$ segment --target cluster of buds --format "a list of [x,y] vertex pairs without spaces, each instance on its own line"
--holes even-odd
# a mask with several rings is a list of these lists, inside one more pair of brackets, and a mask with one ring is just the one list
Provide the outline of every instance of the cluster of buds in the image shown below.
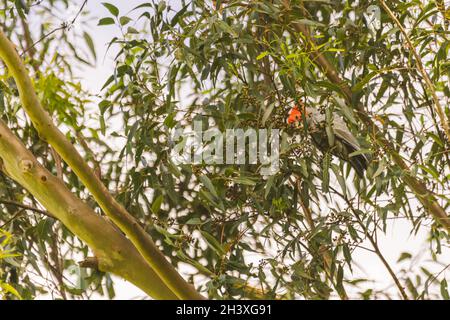
[[346,215],[334,212],[331,212],[327,217],[327,224],[333,225],[336,224],[342,224],[349,221],[350,219],[350,217]]
[[193,174],[197,176],[202,175],[203,173],[203,167],[198,165],[192,165],[191,168]]
[[243,87],[241,91],[241,98],[243,102],[245,107],[252,107],[256,109],[257,108],[260,106],[260,103],[257,98],[253,95],[251,95],[248,87]]
[[182,248],[183,245],[190,244],[194,244],[195,240],[192,236],[193,235],[183,233],[178,239],[177,237],[176,245],[180,248]]
[[377,161],[384,157],[385,153],[382,148],[379,147],[375,145],[376,148],[371,155],[373,161]]
[[[309,158],[313,155],[314,147],[310,136],[295,136],[297,137],[293,137],[291,142],[294,144],[298,144],[292,149],[292,153],[296,158],[301,157],[305,158]],[[300,141],[298,142],[294,141],[300,137]]]
[[239,185],[231,182],[227,182],[226,188],[227,186],[226,193],[226,199],[230,201],[234,201],[238,200],[242,190],[240,189]]
[[165,227],[169,226],[167,227],[169,227],[173,226],[175,223],[175,219],[173,218],[169,218],[166,220]]
[[234,186],[227,188],[226,194],[225,195],[227,198],[227,200],[234,201],[238,200],[241,193],[241,190],[238,185],[234,185]]
[[318,109],[320,113],[321,114],[323,114],[323,116],[326,112],[326,106],[324,105],[320,105]]
[[248,119],[244,121],[243,121],[240,123],[242,127],[247,128],[252,128],[257,127],[257,122],[256,120],[252,120]]
[[276,108],[271,119],[271,124],[273,128],[278,128],[280,129],[285,128],[288,126],[286,121],[287,115],[287,113],[285,109],[281,107],[276,107]]
[[264,268],[268,263],[266,259],[262,259],[260,260],[259,261],[259,268],[264,269]]

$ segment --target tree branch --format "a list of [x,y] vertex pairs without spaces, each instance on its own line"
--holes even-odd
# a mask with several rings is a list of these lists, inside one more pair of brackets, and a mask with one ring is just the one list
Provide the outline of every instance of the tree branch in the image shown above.
[[380,4],[395,23],[405,38],[407,46],[408,46],[410,51],[413,53],[419,72],[421,73],[427,87],[430,92],[434,102],[436,109],[438,115],[442,126],[448,140],[450,143],[450,129],[449,124],[442,107],[439,99],[436,93],[434,85],[425,69],[421,58],[416,51],[414,46],[411,41],[405,29],[401,23],[390,9],[386,4],[384,0],[380,0]]
[[118,203],[84,160],[72,144],[54,124],[50,116],[42,107],[29,77],[28,72],[10,40],[0,30],[0,56],[4,61],[16,82],[23,107],[31,119],[34,126],[42,138],[49,143],[72,169],[91,193],[99,205],[117,226],[124,232],[144,258],[164,282],[180,299],[203,299],[204,297],[199,294],[192,285],[186,282],[156,246],[150,236],[139,224],[135,219],[122,205]]
[[307,32],[305,25],[298,23],[294,23],[293,26],[296,31],[304,35],[308,41],[307,48],[311,51],[310,56],[313,61],[321,68],[329,80],[340,87],[348,105],[353,106],[356,110],[357,115],[370,131],[374,133],[372,138],[375,143],[379,142],[384,149],[391,157],[395,164],[403,170],[402,178],[406,185],[410,188],[417,198],[427,210],[430,215],[450,233],[450,219],[445,211],[439,203],[436,196],[428,190],[425,184],[419,179],[413,176],[408,166],[400,155],[396,152],[393,144],[386,139],[367,113],[366,113],[361,103],[355,107],[352,101],[352,91],[350,87],[339,75],[335,68],[322,53],[314,49],[313,45],[313,40]]
[[[62,23],[60,27],[56,28],[44,35],[39,39],[35,42],[27,43],[27,48],[19,55],[22,56],[31,50],[35,51],[35,48],[37,44],[38,44],[50,36],[58,31],[67,29],[74,25],[79,16],[85,7],[87,3],[87,0],[84,0],[78,11],[72,20],[68,22],[66,21]],[[31,39],[31,37],[28,38]]]
[[[29,191],[55,218],[59,220],[73,233],[90,246],[98,260],[99,270],[106,272],[111,272],[131,282],[156,299],[177,299],[176,295],[164,284],[158,276],[142,257],[130,241],[120,232],[67,189],[64,183],[58,178],[52,175],[46,168],[42,166],[32,154],[0,119],[0,158],[3,165],[3,171],[10,177]],[[1,202],[26,208],[31,210],[30,207],[3,199]]]
[[20,215],[25,211],[25,209],[21,209],[18,211],[10,218],[1,225],[0,224],[0,229],[2,229],[17,218]]
[[78,262],[79,266],[85,268],[90,268],[95,270],[99,270],[99,263],[97,258],[95,257],[87,257],[85,260],[81,261]]
[[[359,224],[363,229],[367,238],[369,239],[369,241],[374,249],[375,253],[379,258],[383,264],[393,280],[401,295],[404,300],[409,300],[409,299],[403,287],[403,286],[393,270],[385,258],[379,248],[378,245],[374,239],[369,233],[366,227],[358,215],[354,212],[354,213],[357,218]],[[352,211],[354,211],[353,209],[352,207]]]
[[[331,273],[332,267],[332,257],[329,250],[325,247],[323,251],[321,252],[324,270],[325,270],[325,273],[335,288],[338,294],[342,300],[349,300],[346,290],[343,286],[339,289],[334,285],[333,280],[332,271]],[[316,226],[313,219],[311,211],[308,206],[306,206],[300,198],[300,204],[302,208],[305,215],[306,220],[310,228],[312,235],[316,230]],[[297,178],[296,186],[299,192],[301,192],[301,188],[299,179]]]
[[358,223],[363,230],[365,235],[371,244],[374,250],[374,252],[379,258],[383,264],[393,280],[399,291],[401,295],[404,300],[409,300],[409,299],[403,287],[395,273],[387,261],[384,257],[376,241],[369,232],[369,231],[366,225],[362,220],[357,211],[356,211],[348,197],[334,189],[335,188],[329,187],[344,200],[355,216]]

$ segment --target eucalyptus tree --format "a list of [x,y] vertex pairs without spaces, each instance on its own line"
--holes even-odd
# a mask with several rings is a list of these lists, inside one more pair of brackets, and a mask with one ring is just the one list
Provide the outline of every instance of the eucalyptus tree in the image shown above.
[[[56,1],[4,1],[1,11],[0,56],[2,62],[1,91],[0,156],[2,160],[0,227],[13,235],[1,245],[14,254],[1,260],[0,284],[8,284],[6,298],[32,298],[49,291],[57,298],[89,297],[96,293],[114,297],[112,273],[127,279],[154,298],[228,298],[305,299],[356,298],[447,299],[449,220],[448,214],[449,112],[448,11],[442,1],[298,1],[276,0],[240,1],[142,1],[141,5],[123,12],[112,3],[102,3],[105,15],[96,19],[99,28],[114,25],[122,36],[109,39],[108,50],[116,52],[114,69],[104,84],[99,98],[83,88],[83,81],[72,74],[73,64],[93,64],[98,46],[88,29],[71,27],[91,24],[85,2]],[[183,142],[174,133],[195,123],[201,123],[204,129],[280,130],[279,171],[263,175],[261,163],[211,163],[207,161],[179,162],[173,150]],[[329,143],[333,147],[333,117],[341,117],[362,148],[352,155],[371,159],[364,177],[356,174],[348,163],[332,156],[333,150],[313,146],[308,126],[293,127],[285,121],[290,109],[300,102],[325,114],[323,127]],[[414,265],[416,252],[398,252],[399,260],[395,263],[386,259],[377,237],[390,231],[395,220],[407,220],[410,237],[426,231],[431,262],[409,269],[403,266],[408,259]],[[368,250],[381,261],[394,289],[384,291],[355,271],[366,262],[356,257],[357,250]],[[68,8],[74,13],[61,24],[47,23],[51,16],[66,14]]]

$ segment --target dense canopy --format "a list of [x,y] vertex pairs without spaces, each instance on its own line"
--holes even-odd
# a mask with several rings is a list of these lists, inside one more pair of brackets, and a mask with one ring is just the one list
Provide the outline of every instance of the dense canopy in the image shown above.
[[[65,299],[115,295],[113,273],[129,281],[154,298],[267,299],[444,299],[448,299],[450,173],[449,82],[449,12],[442,1],[263,0],[253,1],[142,1],[135,7],[116,2],[4,0],[0,6],[0,111],[0,153],[2,172],[0,176],[0,286],[4,299],[31,299],[45,295]],[[204,129],[280,130],[279,169],[274,175],[262,174],[260,164],[179,163],[174,155],[175,131],[188,129],[200,120]],[[331,130],[336,116],[343,120],[362,148],[354,156],[364,154],[370,161],[363,177],[358,176],[348,163],[314,144],[308,130],[286,123],[290,108],[300,104],[319,109],[325,116],[324,129],[330,142],[334,137]],[[422,239],[422,249],[395,253],[398,260],[386,259],[379,237],[388,237],[400,220],[405,239]],[[113,53],[114,66],[99,93],[85,85],[79,69],[89,70]],[[382,263],[385,281],[381,285],[373,274],[360,272],[367,266],[361,251],[376,257]],[[117,35],[98,43],[93,28],[113,30]],[[88,11],[95,7],[100,16]]]

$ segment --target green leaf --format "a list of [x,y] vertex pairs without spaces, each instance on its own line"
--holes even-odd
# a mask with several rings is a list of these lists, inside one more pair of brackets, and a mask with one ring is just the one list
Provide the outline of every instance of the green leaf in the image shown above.
[[126,16],[121,16],[123,17],[120,17],[119,21],[122,26],[124,26],[130,22],[131,20],[132,22],[132,19]]
[[106,285],[108,296],[109,299],[113,299],[115,296],[114,283],[109,274],[107,274],[105,275],[106,279]]
[[163,0],[161,0],[158,4],[157,9],[158,13],[161,13],[166,9],[167,5],[165,1]]
[[[27,14],[28,14],[30,9],[26,2],[27,1],[21,0],[15,0],[15,4],[20,16],[25,17],[23,13],[24,12]],[[23,12],[22,11],[23,9]]]
[[355,124],[357,123],[355,118],[354,115],[353,111],[347,104],[344,100],[338,97],[333,96],[333,99],[335,103],[340,109],[345,118],[351,122],[351,123]]
[[134,11],[141,8],[153,7],[153,4],[149,3],[144,3],[142,4],[141,4],[133,8],[131,11]]
[[374,174],[373,174],[371,178],[374,179],[380,175],[380,174],[384,172],[386,167],[386,164],[383,158],[382,160],[379,164],[377,169]]
[[336,277],[337,287],[341,289],[342,288],[343,288],[344,269],[343,268],[340,264],[338,267],[337,277],[336,275]]
[[203,223],[200,218],[196,217],[194,218],[192,218],[188,220],[185,224],[188,225],[198,225],[203,224]]
[[204,231],[201,231],[201,233],[203,237],[209,246],[221,256],[225,254],[225,251],[219,242],[213,236],[208,233]]
[[349,154],[349,157],[352,157],[363,154],[372,154],[373,152],[372,150],[368,149],[360,149],[358,150],[353,152]]
[[439,174],[438,173],[431,165],[428,167],[419,164],[418,167],[419,167],[426,172],[432,176],[435,180],[440,182]]
[[378,74],[378,72],[377,71],[373,71],[368,74],[358,83],[354,86],[353,86],[352,90],[353,92],[357,92],[361,91],[370,80]]
[[270,176],[267,180],[265,187],[265,198],[266,200],[268,196],[274,183],[275,179],[275,175],[271,175],[273,176]]
[[110,13],[114,16],[117,17],[119,14],[119,9],[115,6],[114,5],[109,3],[103,2],[102,5],[107,8]]
[[450,298],[448,290],[448,285],[446,279],[443,279],[440,284],[440,291],[443,298],[443,299],[448,300],[450,300]]
[[17,298],[22,299],[22,298],[16,289],[10,285],[6,283],[0,283],[0,285],[3,289],[5,291],[8,293],[10,293],[17,297]]
[[105,17],[107,18],[103,18],[99,20],[98,25],[98,26],[105,25],[110,25],[115,24],[115,23],[114,19],[110,17]]
[[151,209],[154,214],[158,214],[159,211],[163,202],[164,198],[164,196],[163,195],[159,195],[153,202],[151,208]]
[[127,33],[132,34],[139,34],[139,31],[132,27],[128,27],[127,32]]
[[343,252],[346,262],[350,269],[351,270],[352,255],[351,254],[348,244],[345,243],[342,248],[343,248]]
[[251,186],[252,186],[256,185],[256,181],[253,180],[249,178],[245,177],[234,177],[236,178],[232,178],[232,181],[238,184],[246,185]]
[[398,260],[396,261],[399,262],[400,262],[404,260],[411,259],[412,257],[412,255],[411,254],[407,252],[403,252],[403,254],[402,252]]
[[224,21],[222,20],[218,20],[216,23],[216,24],[219,28],[220,29],[226,33],[227,33],[233,36],[233,37],[237,37],[238,35],[234,29],[228,24]]
[[272,103],[268,106],[267,106],[264,112],[261,123],[262,123],[263,126],[265,126],[266,122],[270,117],[274,109],[275,105],[276,104]]
[[331,157],[329,152],[325,153],[323,161],[322,176],[322,188],[324,193],[328,193],[329,191],[329,173],[331,161]]
[[264,58],[265,56],[269,55],[269,52],[267,51],[265,51],[261,53],[256,57],[256,60],[260,60]]
[[215,207],[219,207],[220,205],[216,200],[212,194],[206,190],[205,189],[201,189],[203,190],[200,190],[199,195],[204,199]]
[[322,23],[315,21],[307,19],[301,19],[296,21],[298,23],[310,26],[320,27],[324,27],[326,26]]
[[343,177],[340,172],[340,170],[338,166],[334,164],[331,165],[331,166],[336,177],[343,193],[345,197],[347,195],[347,191],[345,179]]
[[191,264],[195,267],[200,271],[207,275],[213,275],[215,274],[200,263],[190,258],[184,253],[180,250],[177,251],[177,256],[184,261]]
[[206,188],[210,191],[213,196],[217,198],[219,197],[215,188],[210,179],[205,175],[201,175],[199,178],[200,180]]
[[94,43],[90,35],[86,32],[84,32],[83,35],[85,41],[95,61],[97,59],[95,47]]

